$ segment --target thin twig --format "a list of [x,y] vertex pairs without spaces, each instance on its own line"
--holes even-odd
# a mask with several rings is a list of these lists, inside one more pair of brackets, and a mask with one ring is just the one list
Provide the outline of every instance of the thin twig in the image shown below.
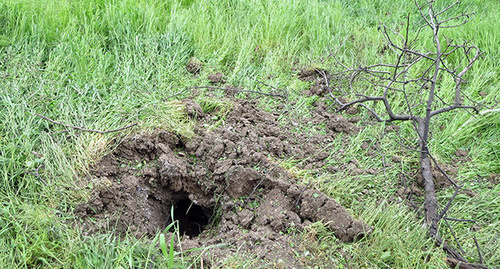
[[[453,180],[448,176],[448,175],[441,167],[437,162],[435,158],[428,152],[429,157],[430,157],[440,172],[446,177],[448,181],[456,187],[459,187],[459,185]],[[461,185],[460,187],[461,188]]]
[[259,91],[247,90],[243,90],[235,88],[220,87],[210,86],[201,86],[187,87],[185,88],[181,91],[175,94],[166,97],[161,100],[163,101],[167,101],[167,100],[178,96],[184,93],[189,90],[196,89],[201,89],[220,90],[231,91],[247,93],[254,93],[262,95],[277,97],[284,98],[282,99],[287,100],[287,95],[286,91],[267,84],[255,79],[258,82],[273,89],[278,90],[284,91],[285,93],[284,95],[275,93],[267,93]]
[[273,89],[277,91],[281,91],[285,93],[284,95],[284,99],[288,100],[288,94],[286,90],[282,89],[276,87],[265,83],[260,81],[261,80],[256,79],[254,79],[258,82]]
[[466,254],[465,253],[458,240],[458,238],[457,238],[455,233],[451,226],[446,220],[446,217],[445,219],[445,223],[448,227],[459,249],[460,250],[462,255]]
[[161,100],[163,101],[167,101],[169,99],[173,98],[182,94],[188,90],[189,88],[187,87],[185,88],[181,91],[177,93],[166,97]]
[[476,220],[460,219],[445,217],[443,219],[452,221],[463,222],[471,222],[476,223]]
[[475,236],[474,235],[473,239],[475,243],[478,253],[479,261],[480,264],[483,264],[483,258],[481,252],[480,247],[477,240]]
[[371,115],[375,117],[378,122],[384,122],[384,121],[374,110],[370,108],[366,105],[362,103],[358,104],[363,107],[371,113]]
[[468,264],[464,257],[459,253],[451,247],[437,235],[433,235],[435,236],[431,237],[435,239],[435,245],[442,248],[445,251],[453,258],[463,263]]
[[123,130],[137,125],[139,123],[134,123],[127,126],[116,129],[111,130],[107,130],[103,131],[99,130],[87,129],[82,127],[76,126],[71,125],[56,121],[52,119],[37,113],[36,115],[46,120],[55,124],[61,125],[66,127],[75,129],[88,132],[93,132],[103,134],[105,134],[113,132],[121,131]]
[[455,189],[455,191],[453,195],[449,200],[445,207],[439,216],[438,216],[436,221],[439,222],[443,217],[449,209],[452,203],[462,186],[456,186]]

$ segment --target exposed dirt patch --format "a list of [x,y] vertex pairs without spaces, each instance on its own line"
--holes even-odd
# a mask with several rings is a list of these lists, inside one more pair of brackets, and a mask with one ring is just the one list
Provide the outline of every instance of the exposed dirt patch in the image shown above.
[[223,73],[219,72],[216,72],[218,73],[208,75],[208,79],[211,84],[223,84],[227,81],[225,81]]
[[458,166],[459,165],[462,163],[466,163],[471,161],[471,159],[468,151],[462,149],[458,149],[455,153],[456,158],[452,158],[453,163]]
[[495,186],[500,183],[500,174],[490,174],[488,178],[488,180],[492,186]]
[[325,135],[312,135],[292,133],[277,122],[277,115],[262,111],[252,101],[237,101],[222,125],[210,132],[203,126],[212,123],[210,115],[204,115],[199,105],[190,100],[184,100],[188,114],[201,120],[195,131],[197,136],[189,141],[164,131],[154,135],[134,135],[124,140],[114,152],[104,157],[96,164],[87,180],[93,184],[90,200],[77,206],[76,213],[83,221],[83,228],[88,233],[94,233],[102,229],[115,229],[120,233],[129,232],[137,236],[152,236],[166,227],[173,218],[178,220],[180,232],[185,235],[182,249],[224,243],[227,247],[209,249],[205,254],[207,261],[221,261],[237,252],[242,255],[256,255],[265,264],[274,264],[280,260],[286,268],[305,267],[296,256],[300,245],[287,235],[292,230],[301,230],[311,222],[322,221],[342,241],[349,242],[370,234],[373,229],[362,221],[354,219],[338,202],[318,191],[297,183],[295,178],[279,166],[279,162],[285,158],[304,159],[302,166],[308,168],[321,168],[325,159],[335,152],[329,151],[329,145],[340,132],[350,133],[357,131],[357,127],[339,115],[333,115],[320,108],[316,112],[315,120],[326,121],[328,130]]
[[194,74],[199,74],[203,66],[203,63],[199,60],[195,58],[190,58],[186,66],[186,69],[189,73]]

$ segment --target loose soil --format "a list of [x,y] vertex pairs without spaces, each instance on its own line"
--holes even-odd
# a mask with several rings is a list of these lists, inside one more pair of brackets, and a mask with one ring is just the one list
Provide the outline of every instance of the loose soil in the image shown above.
[[[82,221],[82,229],[88,234],[109,230],[123,234],[130,233],[138,237],[145,236],[153,237],[175,219],[183,236],[181,245],[183,250],[220,244],[225,247],[212,248],[203,252],[203,261],[215,267],[228,257],[236,255],[257,257],[261,265],[282,266],[286,268],[298,268],[311,266],[298,256],[301,245],[296,237],[288,236],[294,231],[303,231],[311,223],[322,221],[342,242],[350,242],[371,234],[372,228],[362,221],[354,219],[338,202],[315,189],[301,184],[294,176],[280,166],[282,160],[301,160],[299,167],[309,169],[325,169],[325,159],[336,155],[331,149],[332,143],[340,133],[350,134],[359,131],[359,127],[339,115],[329,113],[324,105],[318,104],[313,117],[315,122],[325,123],[326,133],[321,135],[291,132],[293,126],[282,126],[278,121],[278,115],[262,111],[254,101],[235,100],[232,109],[223,122],[215,121],[213,116],[204,113],[201,107],[193,100],[184,100],[187,114],[198,121],[195,138],[187,139],[162,130],[152,135],[136,134],[127,138],[110,154],[104,157],[94,166],[86,180],[93,186],[89,200],[77,206],[76,214]],[[206,128],[220,122],[217,128]]]

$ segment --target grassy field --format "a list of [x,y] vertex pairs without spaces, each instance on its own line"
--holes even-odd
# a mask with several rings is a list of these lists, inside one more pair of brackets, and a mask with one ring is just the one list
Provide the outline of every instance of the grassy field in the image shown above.
[[[78,183],[91,164],[111,149],[113,139],[131,132],[146,132],[165,129],[190,137],[194,124],[184,115],[182,103],[171,99],[167,102],[161,100],[182,91],[185,87],[207,85],[207,75],[219,71],[226,75],[228,83],[252,90],[262,87],[255,79],[288,90],[290,100],[285,105],[294,117],[306,117],[314,98],[301,94],[311,84],[297,80],[296,70],[308,66],[332,67],[333,59],[326,57],[329,48],[337,49],[344,44],[337,57],[345,63],[374,63],[390,58],[390,54],[380,56],[378,52],[385,42],[377,28],[382,21],[395,29],[409,13],[413,19],[419,17],[412,1],[323,1],[319,0],[297,1],[237,1],[83,0],[79,1],[5,0],[0,3],[0,261],[3,268],[148,268],[152,262],[160,268],[167,264],[156,244],[147,239],[117,238],[113,235],[85,236],[71,225],[73,207],[88,195]],[[385,171],[377,175],[361,176],[355,180],[342,173],[316,178],[303,171],[296,171],[306,182],[313,181],[316,186],[339,201],[355,215],[376,228],[372,235],[353,244],[340,244],[318,226],[317,252],[325,252],[338,264],[347,264],[354,268],[446,268],[444,253],[433,246],[413,209],[391,198],[399,187],[402,174],[415,174],[419,156],[400,147],[393,135],[379,136],[385,125],[372,123],[364,110],[360,124],[366,127],[352,138],[342,160],[331,160],[330,164],[335,165],[356,159],[363,168],[376,168]],[[450,164],[458,149],[466,150],[471,161],[459,163],[456,179],[477,194],[471,197],[459,193],[447,216],[454,218],[477,220],[476,224],[451,222],[455,233],[470,262],[479,263],[474,237],[478,240],[485,265],[500,266],[500,184],[492,185],[487,180],[500,172],[500,112],[491,112],[475,118],[465,111],[454,111],[435,118],[430,148],[440,163]],[[445,34],[455,40],[472,39],[486,53],[467,75],[468,83],[463,92],[490,107],[498,100],[500,92],[500,36],[498,32],[500,17],[500,2],[485,0],[466,0],[454,12],[475,11],[469,23],[460,28],[449,29]],[[138,126],[120,133],[98,134],[62,128],[38,117],[38,113],[67,124],[105,131],[138,122]],[[381,145],[379,157],[368,157],[361,145],[365,140],[374,143],[379,140]],[[202,61],[204,65],[200,75],[194,76],[184,69],[190,59]],[[383,156],[401,156],[400,165],[383,168]],[[259,97],[263,108],[271,110],[281,101],[268,97]],[[441,234],[452,246],[457,246],[446,225],[441,223]],[[436,193],[443,205],[454,193],[449,189]],[[177,255],[178,264],[188,267],[190,262]],[[411,125],[401,124],[403,134],[411,133]],[[235,263],[243,268],[252,263],[243,259]],[[431,39],[421,39],[421,47],[432,45]],[[344,257],[331,249],[349,253],[349,262]],[[438,1],[442,7],[452,1]],[[175,98],[179,99],[188,96],[187,92]]]

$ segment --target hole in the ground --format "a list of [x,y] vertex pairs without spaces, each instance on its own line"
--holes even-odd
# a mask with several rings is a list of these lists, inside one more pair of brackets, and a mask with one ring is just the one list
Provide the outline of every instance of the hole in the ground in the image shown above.
[[177,220],[179,224],[179,232],[188,236],[192,237],[201,234],[209,222],[212,209],[205,208],[196,204],[189,199],[185,198],[179,200],[174,206],[174,220]]

